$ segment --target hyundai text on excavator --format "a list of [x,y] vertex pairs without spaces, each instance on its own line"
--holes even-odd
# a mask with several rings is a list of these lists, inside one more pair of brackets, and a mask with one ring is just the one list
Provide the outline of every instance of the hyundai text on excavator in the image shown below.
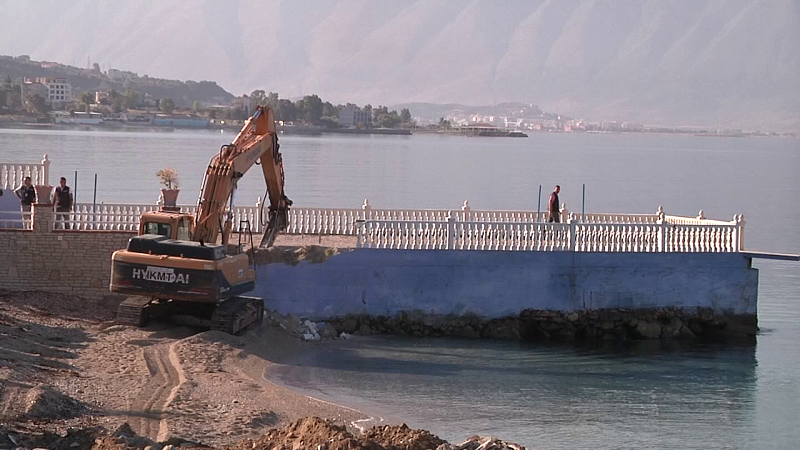
[[[256,276],[249,254],[241,253],[242,231],[249,231],[249,224],[240,224],[239,246],[229,243],[232,228],[234,195],[238,180],[254,165],[260,164],[265,178],[270,205],[266,229],[260,245],[270,246],[279,232],[285,230],[291,201],[285,196],[283,166],[272,109],[259,105],[230,145],[222,145],[218,154],[210,160],[202,185],[195,217],[175,207],[163,207],[160,211],[141,214],[137,236],[131,238],[126,249],[115,251],[112,257],[110,292],[130,295],[119,307],[117,318],[118,323],[142,326],[152,317],[173,314],[211,317],[211,328],[234,334],[263,317],[263,302],[260,298],[241,296],[254,289]],[[221,233],[221,244],[216,243]]]

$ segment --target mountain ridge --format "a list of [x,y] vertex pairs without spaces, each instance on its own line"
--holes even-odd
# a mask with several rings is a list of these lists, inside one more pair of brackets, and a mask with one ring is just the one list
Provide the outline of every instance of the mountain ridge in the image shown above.
[[[800,41],[800,2],[789,0],[618,0],[589,0],[578,2],[510,0],[499,4],[478,1],[385,3],[362,0],[321,0],[308,5],[290,1],[218,3],[212,0],[157,2],[138,0],[115,4],[81,0],[67,3],[50,12],[50,3],[0,0],[0,54],[30,54],[32,58],[71,62],[91,59],[103,65],[173,79],[211,79],[238,95],[262,88],[288,98],[314,93],[335,103],[392,104],[419,102],[475,104],[495,104],[508,101],[533,102],[544,109],[590,120],[626,120],[650,123],[800,130],[800,53],[793,50]],[[49,40],[39,27],[28,26],[33,21],[48,24]]]

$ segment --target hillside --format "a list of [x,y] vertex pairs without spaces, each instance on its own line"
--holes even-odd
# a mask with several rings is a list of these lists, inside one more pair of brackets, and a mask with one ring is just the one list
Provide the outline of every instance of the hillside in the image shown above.
[[92,91],[107,91],[116,90],[121,93],[132,90],[141,94],[149,94],[156,98],[172,98],[178,106],[189,107],[196,101],[208,104],[229,103],[234,96],[212,81],[183,81],[154,78],[145,75],[115,80],[111,79],[108,75],[98,70],[83,69],[71,66],[47,64],[43,68],[40,61],[28,61],[0,54],[0,77],[4,78],[8,76],[17,82],[25,77],[39,77],[43,76],[64,77],[68,79],[73,89],[73,95],[77,97],[81,92]]
[[[794,50],[800,40],[800,2],[789,0],[593,0],[569,2],[551,0],[374,2],[363,0],[321,0],[310,4],[285,0],[268,2],[199,0],[106,2],[77,0],[52,8],[49,2],[0,0],[0,53],[80,64],[88,59],[101,65],[175,79],[211,79],[238,95],[256,89],[278,92],[286,99],[314,93],[334,103],[393,104],[414,102],[492,104],[513,101],[536,104],[545,110],[593,120],[629,120],[651,124],[716,126],[800,130],[800,52]],[[47,23],[47,33],[29,23]]]

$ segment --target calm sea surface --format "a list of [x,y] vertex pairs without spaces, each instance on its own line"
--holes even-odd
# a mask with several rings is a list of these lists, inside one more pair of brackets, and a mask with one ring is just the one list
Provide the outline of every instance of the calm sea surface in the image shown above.
[[[540,448],[800,448],[800,263],[756,261],[760,271],[759,318],[762,331],[755,346],[710,346],[645,343],[600,348],[431,339],[365,338],[323,344],[291,364],[280,368],[271,376],[311,394],[357,407],[376,417],[400,418],[455,441],[473,433],[490,434]],[[299,206],[358,207],[366,197],[375,208],[457,208],[467,199],[477,209],[536,209],[538,185],[543,184],[544,198],[554,184],[562,185],[562,199],[572,211],[581,211],[581,186],[585,183],[587,212],[654,212],[660,204],[668,214],[695,215],[701,208],[708,217],[728,219],[735,213],[745,213],[747,249],[800,253],[800,139],[755,138],[711,138],[652,135],[532,134],[527,140],[414,135],[409,137],[367,136],[282,137],[288,194]],[[154,203],[159,188],[154,173],[164,166],[175,166],[182,179],[181,203],[195,203],[207,161],[234,133],[188,132],[120,132],[0,130],[0,161],[38,161],[45,152],[50,155],[52,177],[65,176],[73,183],[74,171],[78,171],[77,201],[92,201],[94,173],[98,174],[97,202]],[[238,204],[254,204],[265,188],[259,172],[252,172],[240,184]]]

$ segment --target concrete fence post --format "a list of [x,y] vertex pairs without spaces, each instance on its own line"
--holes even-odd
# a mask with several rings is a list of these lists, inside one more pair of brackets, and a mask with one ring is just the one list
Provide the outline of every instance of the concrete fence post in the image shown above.
[[565,203],[562,203],[559,210],[561,223],[566,223],[570,217],[570,213],[568,209],[567,208]]
[[[255,205],[255,212],[254,216],[255,224],[252,225],[255,233],[260,233],[261,231],[262,198],[259,196]],[[286,225],[287,229],[291,228],[288,222]]]
[[50,233],[54,228],[54,213],[52,203],[48,202],[42,203],[37,203],[32,204],[32,230],[36,233]]
[[740,252],[744,250],[745,240],[744,241],[745,233],[745,228],[746,222],[743,214],[739,214],[736,219],[736,229],[737,239],[735,244],[736,246],[735,251]]
[[571,213],[568,217],[567,221],[569,225],[569,232],[568,236],[569,242],[569,251],[575,252],[576,246],[576,242],[575,225],[577,221],[576,221]]
[[447,233],[448,231],[447,249],[451,250],[455,249],[456,229],[456,225],[457,219],[455,215],[451,210],[448,214],[447,223],[448,221]]
[[658,252],[666,252],[666,223],[664,211],[662,206],[660,205],[657,210],[657,217],[658,215],[657,223],[659,224],[658,245]]
[[50,166],[50,162],[48,154],[44,154],[41,162],[42,166],[42,180],[40,180],[40,184],[46,185],[50,185],[49,180]]

